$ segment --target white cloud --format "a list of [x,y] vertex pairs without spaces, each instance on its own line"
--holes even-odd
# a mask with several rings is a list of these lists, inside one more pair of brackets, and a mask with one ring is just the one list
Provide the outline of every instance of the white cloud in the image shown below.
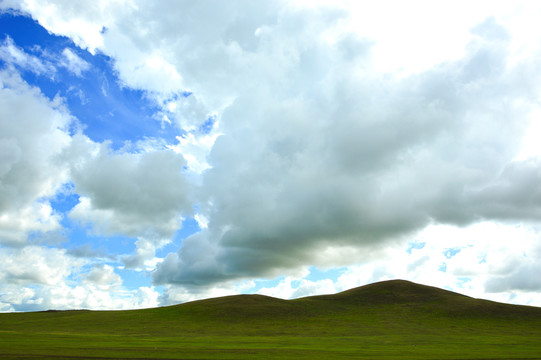
[[[161,239],[170,237],[179,228],[182,218],[182,213],[188,214],[192,211],[189,196],[189,185],[185,180],[183,174],[183,157],[169,150],[159,150],[140,153],[112,152],[105,143],[98,146],[81,138],[81,143],[70,150],[70,157],[79,152],[84,156],[72,160],[71,178],[75,186],[75,191],[81,195],[79,203],[70,211],[70,217],[79,221],[92,223],[96,232],[106,234],[122,234],[135,237],[139,236],[151,239]],[[81,151],[76,149],[90,146],[93,150]],[[88,156],[88,152],[94,155]]]
[[514,160],[518,161],[523,161],[532,158],[541,158],[541,144],[535,135],[541,133],[541,109],[533,109],[529,116],[531,120],[528,128],[525,132],[524,137],[522,142],[523,146],[521,151]]
[[136,248],[134,254],[126,255],[122,256],[121,259],[126,266],[126,267],[139,270],[153,271],[156,267],[163,259],[155,257],[156,249],[162,247],[171,241],[168,238],[160,240],[154,239],[138,238],[135,243]]
[[70,258],[65,255],[65,250],[57,249],[50,249],[38,246],[29,246],[19,249],[10,249],[0,248],[2,261],[0,275],[1,283],[24,285],[33,284],[58,285],[62,283],[75,267],[82,265],[82,261]]
[[61,62],[61,65],[67,68],[71,72],[80,77],[86,71],[90,69],[90,64],[81,58],[71,50],[67,48],[65,48],[62,53],[63,58]]
[[405,75],[426,70],[442,62],[455,61],[463,57],[466,51],[465,46],[471,37],[470,29],[486,18],[493,17],[511,30],[513,58],[526,58],[531,56],[534,44],[539,40],[539,33],[531,30],[537,27],[536,19],[541,11],[539,4],[519,1],[512,4],[505,1],[478,2],[458,1],[451,3],[439,3],[421,0],[404,3],[391,0],[368,5],[363,3],[351,2],[347,5],[351,10],[352,21],[347,24],[348,28],[374,40],[373,58],[376,68],[381,71],[393,72],[397,71]]
[[16,46],[11,38],[8,35],[0,47],[0,59],[7,64],[18,67],[22,69],[30,71],[38,75],[44,75],[52,78],[56,71],[55,67],[52,64],[26,52],[22,49]]
[[165,285],[163,293],[159,298],[159,302],[160,306],[172,305],[185,302],[224,296],[237,295],[240,293],[232,283],[215,286],[211,286],[203,288],[188,288],[180,286],[170,285]]
[[0,242],[6,244],[24,244],[29,233],[35,231],[50,231],[59,229],[59,215],[52,210],[48,200],[53,197],[67,179],[67,167],[58,160],[59,155],[70,145],[71,139],[69,129],[72,119],[59,101],[50,102],[38,90],[27,85],[16,75],[1,71],[0,76],[0,118],[6,120],[0,122],[0,209]]
[[[110,264],[93,264],[88,260],[72,257],[63,249],[48,248],[40,246],[25,246],[27,247],[12,249],[0,248],[0,256],[3,260],[0,264],[0,311],[22,311],[56,309],[128,309],[148,307],[154,307],[158,305],[159,293],[152,287],[140,287],[133,290],[128,290],[123,286],[121,278]],[[86,270],[86,265],[91,265],[90,270]]]
[[113,289],[121,285],[122,281],[120,276],[114,272],[114,268],[109,265],[99,264],[101,265],[94,265],[91,270],[87,274],[83,275],[83,284],[90,284],[95,286],[99,289],[104,291]]
[[22,288],[22,290],[20,286],[15,287],[11,286],[7,286],[3,285],[2,288],[2,294],[0,297],[0,311],[5,312],[10,312],[15,311],[15,307],[23,302],[23,299],[33,298],[35,291],[29,288]]
[[343,290],[377,281],[400,278],[447,289],[475,297],[522,304],[541,304],[541,299],[533,292],[540,288],[535,279],[537,258],[540,250],[536,244],[539,237],[539,230],[528,225],[516,226],[502,223],[482,222],[466,227],[459,227],[447,225],[432,225],[411,237],[410,245],[414,244],[417,246],[408,248],[401,244],[388,247],[386,254],[375,261],[351,266],[339,276],[335,283],[336,289]]
[[29,311],[53,309],[63,310],[72,309],[91,309],[98,310],[127,309],[148,308],[158,306],[159,293],[152,287],[141,287],[135,290],[131,291],[121,289],[115,290],[102,290],[98,287],[77,285],[72,287],[65,284],[55,286],[43,286],[31,288],[25,288],[10,286],[3,286],[0,298],[0,306],[5,305],[0,307],[0,311]]
[[216,140],[221,134],[212,134],[197,136],[192,133],[189,133],[182,137],[177,137],[179,143],[176,145],[168,145],[169,148],[177,153],[182,155],[186,160],[188,168],[193,172],[197,174],[201,174],[204,171],[210,168],[207,158]]
[[375,259],[341,269],[335,269],[331,278],[323,273],[315,280],[307,280],[316,276],[309,272],[293,277],[287,277],[272,286],[260,288],[256,293],[283,298],[289,298],[337,292],[372,283],[392,279],[405,279],[419,283],[443,288],[470,296],[504,302],[541,306],[541,299],[538,295],[540,284],[536,275],[540,269],[537,262],[541,249],[537,244],[539,237],[539,229],[527,225],[517,226],[501,223],[483,222],[466,227],[459,227],[448,225],[432,225],[410,237],[408,243],[389,244]]
[[[136,144],[134,148],[112,154],[107,144],[98,145],[80,133],[70,136],[70,129],[73,119],[64,106],[61,99],[47,100],[38,90],[27,85],[12,68],[1,72],[2,107],[0,114],[2,119],[12,119],[0,122],[0,200],[0,242],[8,245],[24,246],[30,233],[56,231],[61,229],[61,216],[52,209],[49,202],[61,188],[63,184],[70,181],[74,183],[76,192],[80,192],[80,203],[69,213],[72,218],[92,225],[96,232],[107,234],[121,234],[140,238],[139,244],[150,243],[153,248],[147,252],[151,259],[155,248],[167,243],[175,231],[180,228],[184,214],[192,214],[192,205],[189,196],[190,188],[183,174],[183,157],[161,146],[154,148],[150,142]],[[77,75],[88,69],[88,64],[68,49],[64,49],[62,64]],[[3,48],[20,55],[18,66],[33,66],[24,52],[16,47],[9,38]],[[131,263],[143,264],[148,258],[141,255],[141,249],[138,245],[137,253]]]
[[159,306],[159,298],[160,294],[156,291],[154,287],[139,287],[132,298],[131,303],[127,306],[124,307],[128,309],[139,308],[151,308]]
[[66,1],[62,2],[48,1],[39,1],[26,0],[22,1],[6,1],[1,4],[5,9],[12,8],[32,15],[45,28],[54,33],[66,36],[72,39],[79,47],[88,49],[92,53],[103,44],[103,30],[115,9],[124,8],[130,5],[128,1],[97,1],[90,4],[86,4]]
[[[262,288],[256,292],[260,294],[285,299],[291,299],[309,296],[313,295],[332,294],[336,292],[335,283],[330,279],[325,279],[314,281],[303,279],[294,279],[287,277],[283,280],[280,283],[274,287]],[[299,282],[295,284],[292,282]]]
[[91,68],[89,63],[88,63],[68,48],[64,49],[61,55],[52,54],[38,47],[34,47],[33,52],[38,53],[39,57],[32,54],[17,46],[8,35],[0,47],[0,59],[11,66],[14,66],[20,69],[33,72],[37,75],[46,76],[53,80],[60,65],[80,78],[84,72]]
[[0,215],[0,244],[11,246],[17,246],[26,244],[30,233],[38,232],[43,234],[60,230],[61,226],[60,224],[61,216],[53,211],[49,203],[36,202],[15,210],[7,211]]
[[72,166],[70,174],[75,187],[75,191],[80,194],[79,202],[69,213],[70,218],[79,222],[91,225],[95,233],[105,235],[121,235],[139,238],[136,242],[136,253],[123,258],[127,265],[134,268],[143,267],[145,261],[153,258],[155,250],[171,241],[173,235],[181,226],[183,217],[192,213],[191,186],[185,178],[183,171],[184,162],[183,157],[170,150],[152,149],[138,153],[114,152],[108,148],[107,144],[97,145],[83,137],[77,137],[68,155]]

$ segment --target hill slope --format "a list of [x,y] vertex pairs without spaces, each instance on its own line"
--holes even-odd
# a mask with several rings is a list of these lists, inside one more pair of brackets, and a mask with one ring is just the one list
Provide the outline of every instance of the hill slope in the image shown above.
[[[368,285],[332,295],[315,296],[292,300],[283,300],[260,295],[241,295],[222,297],[151,309],[126,311],[65,311],[0,314],[0,357],[23,358],[30,356],[58,358],[58,356],[92,358],[230,358],[278,357],[283,358],[322,357],[393,358],[410,354],[412,358],[462,358],[534,358],[541,355],[541,308],[504,304],[472,298],[445,290],[400,280],[393,280]],[[86,349],[82,355],[79,349]]]

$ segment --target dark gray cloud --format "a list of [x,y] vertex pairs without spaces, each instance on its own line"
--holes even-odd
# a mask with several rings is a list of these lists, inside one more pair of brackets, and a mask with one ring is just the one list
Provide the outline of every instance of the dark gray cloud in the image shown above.
[[488,279],[485,284],[485,290],[490,293],[519,291],[532,292],[539,292],[541,289],[541,277],[534,275],[541,273],[541,266],[538,264],[527,264],[523,266],[520,266],[504,275],[498,276],[493,276]]
[[66,253],[74,257],[79,258],[107,258],[114,259],[114,255],[108,254],[104,250],[100,249],[95,249],[89,244],[83,244],[85,245],[78,246],[71,249],[67,249]]
[[[540,207],[534,190],[540,165],[536,162],[519,162],[514,160],[521,146],[520,141],[528,123],[527,118],[539,89],[534,81],[522,82],[526,70],[530,79],[539,79],[539,69],[530,60],[512,65],[508,60],[509,44],[505,29],[490,20],[478,27],[463,59],[441,64],[428,71],[403,78],[371,75],[352,71],[366,65],[366,57],[348,67],[338,53],[333,53],[316,39],[308,40],[301,46],[295,46],[296,60],[272,75],[276,77],[251,91],[241,92],[221,116],[223,134],[212,149],[209,162],[212,168],[203,174],[203,211],[209,220],[208,229],[186,240],[177,254],[170,254],[153,274],[156,283],[205,284],[236,278],[273,275],[284,269],[313,263],[317,253],[326,248],[351,246],[370,249],[436,222],[464,225],[483,219],[514,220],[539,220]],[[302,60],[317,52],[317,64],[308,67]],[[520,213],[527,198],[529,207]],[[339,263],[341,259],[327,259],[331,263]]]

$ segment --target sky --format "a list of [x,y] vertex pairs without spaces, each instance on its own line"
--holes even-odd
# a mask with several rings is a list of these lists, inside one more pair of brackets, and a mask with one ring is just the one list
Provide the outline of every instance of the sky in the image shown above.
[[536,1],[377,1],[146,1],[128,0],[64,1],[0,0],[0,308],[1,312],[58,309],[131,309],[161,306],[229,294],[257,293],[286,299],[337,292],[386,279],[404,279],[495,301],[541,306],[541,88],[541,4]]

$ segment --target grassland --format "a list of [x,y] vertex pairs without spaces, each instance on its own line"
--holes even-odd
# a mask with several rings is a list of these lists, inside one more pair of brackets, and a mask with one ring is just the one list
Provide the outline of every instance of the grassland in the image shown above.
[[475,299],[436,288],[396,280],[369,285],[333,295],[310,297],[288,301],[257,295],[244,295],[216,298],[160,308],[126,311],[61,311],[0,314],[0,359],[230,359],[332,359],[345,358],[368,359],[541,359],[541,308],[511,305]]

